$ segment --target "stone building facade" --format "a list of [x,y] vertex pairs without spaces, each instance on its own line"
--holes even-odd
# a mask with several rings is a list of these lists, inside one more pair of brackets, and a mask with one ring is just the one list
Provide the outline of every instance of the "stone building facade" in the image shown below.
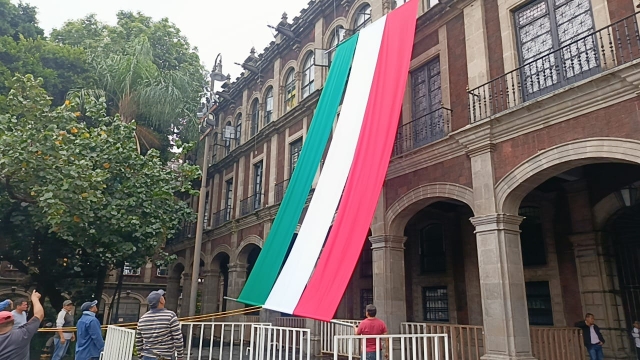
[[[633,0],[449,0],[424,2],[420,9],[411,66],[395,147],[368,241],[335,318],[361,318],[363,306],[373,301],[392,331],[398,331],[402,322],[430,322],[484,326],[486,359],[532,359],[530,326],[568,327],[592,312],[605,335],[607,358],[634,358],[630,332],[632,322],[640,319],[640,208],[637,191],[640,183],[640,129],[639,108],[640,38]],[[378,0],[313,1],[290,23],[285,16],[280,25],[293,33],[295,38],[280,30],[274,42],[259,55],[252,54],[244,63],[256,67],[226,86],[214,115],[218,124],[211,134],[212,143],[201,269],[202,310],[208,313],[242,306],[224,298],[238,295],[268,233],[306,133],[327,72],[314,49],[331,49],[340,33],[348,36],[392,9],[397,4]],[[168,245],[180,259],[168,272],[169,305],[176,307],[180,292],[187,299],[189,288],[178,285],[191,277],[193,239],[187,236]],[[225,138],[225,128],[234,130],[234,139]]]

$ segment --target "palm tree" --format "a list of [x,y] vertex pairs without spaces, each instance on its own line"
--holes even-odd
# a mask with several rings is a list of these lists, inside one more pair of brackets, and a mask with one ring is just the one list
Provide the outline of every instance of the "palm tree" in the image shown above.
[[83,98],[88,96],[107,99],[111,111],[118,114],[123,122],[128,123],[136,121],[136,138],[139,152],[146,151],[152,148],[160,149],[166,141],[168,134],[176,129],[183,129],[189,126],[188,119],[193,118],[194,110],[189,108],[193,100],[188,98],[193,92],[194,87],[202,84],[193,84],[185,73],[180,71],[162,71],[154,63],[151,48],[146,37],[139,37],[121,54],[106,54],[98,52],[91,55],[90,60],[95,69],[99,90],[73,90]]

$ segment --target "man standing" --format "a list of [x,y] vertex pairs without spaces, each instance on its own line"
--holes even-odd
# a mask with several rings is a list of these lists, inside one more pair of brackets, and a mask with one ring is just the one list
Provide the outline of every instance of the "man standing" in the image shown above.
[[[387,335],[388,331],[384,322],[376,317],[377,311],[376,307],[370,304],[366,306],[366,318],[356,328],[356,335]],[[366,360],[377,360],[377,354],[379,350],[377,346],[377,339],[371,338],[366,340]],[[384,357],[388,357],[389,346],[388,339],[385,340],[387,350]],[[380,341],[380,345],[382,346],[382,341]]]
[[139,319],[136,335],[136,347],[142,356],[142,360],[182,360],[184,356],[183,341],[181,329],[179,322],[175,313],[165,308],[164,290],[152,291],[147,298],[150,310]]
[[[19,299],[14,303],[16,304],[15,309],[11,312],[13,316],[14,320],[14,328],[19,327],[27,323],[28,300],[25,298]],[[27,354],[24,360],[29,360],[30,356],[29,355],[29,348]]]
[[63,303],[63,307],[58,314],[56,324],[58,330],[54,337],[54,345],[55,349],[51,360],[61,360],[66,355],[70,341],[75,341],[75,335],[71,332],[63,332],[61,328],[66,328],[73,327],[74,323],[74,318],[71,312],[73,309],[73,304],[71,300],[65,300]]
[[75,358],[77,360],[98,360],[104,348],[104,341],[102,337],[102,333],[100,323],[95,315],[98,311],[97,305],[99,301],[92,301],[90,302],[86,302],[81,306],[81,310],[83,313],[77,324],[77,338]]
[[11,312],[4,311],[0,312],[0,360],[8,360],[25,359],[28,353],[31,339],[36,333],[44,316],[44,310],[39,300],[41,295],[35,290],[30,297],[33,304],[33,308],[34,316],[25,324],[14,329],[14,319]]
[[591,360],[604,360],[602,346],[605,342],[599,328],[595,323],[594,315],[588,312],[585,316],[585,320],[579,322],[574,325],[582,329],[583,335],[584,344],[589,354]]
[[3,311],[7,309],[9,309],[14,306],[13,305],[12,301],[9,299],[7,299],[1,302],[0,303],[0,311]]
[[634,339],[636,350],[638,360],[640,360],[640,321],[635,321],[633,325],[632,334],[632,336]]

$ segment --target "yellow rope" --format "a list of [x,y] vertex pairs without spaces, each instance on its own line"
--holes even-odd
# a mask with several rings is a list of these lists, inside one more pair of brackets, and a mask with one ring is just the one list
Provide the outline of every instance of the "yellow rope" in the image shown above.
[[[254,306],[252,307],[216,313],[200,315],[188,317],[179,318],[178,320],[182,322],[195,322],[204,320],[209,319],[222,318],[230,316],[241,315],[259,310],[262,306]],[[67,332],[74,332],[78,329],[75,327],[69,327],[65,328],[47,328],[39,329],[38,332],[56,332],[60,331]],[[130,323],[116,324],[112,326],[127,328],[137,328],[137,322],[132,322]],[[103,329],[107,329],[108,325],[102,325],[101,328]]]

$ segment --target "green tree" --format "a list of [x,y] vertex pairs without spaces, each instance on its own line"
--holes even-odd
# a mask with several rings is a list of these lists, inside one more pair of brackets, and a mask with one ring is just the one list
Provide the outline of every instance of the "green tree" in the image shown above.
[[0,0],[0,36],[7,36],[11,37],[17,42],[21,37],[33,39],[44,35],[44,31],[38,26],[37,16],[37,12],[36,8],[24,3],[20,2],[16,5],[12,4],[10,0]]
[[94,282],[108,269],[119,268],[125,261],[137,267],[152,259],[168,257],[162,249],[167,238],[175,232],[183,222],[192,220],[193,214],[187,204],[177,199],[176,194],[195,194],[191,187],[192,181],[198,177],[198,167],[175,162],[169,167],[160,158],[157,151],[151,150],[145,157],[137,151],[134,136],[136,124],[122,121],[119,116],[107,117],[104,98],[97,102],[87,98],[80,112],[80,98],[73,97],[60,107],[51,107],[51,99],[41,87],[42,81],[29,76],[17,76],[11,83],[11,91],[6,100],[7,114],[0,115],[0,239],[0,259],[9,261],[28,275],[57,306],[61,287],[68,280],[77,281],[90,276]]

